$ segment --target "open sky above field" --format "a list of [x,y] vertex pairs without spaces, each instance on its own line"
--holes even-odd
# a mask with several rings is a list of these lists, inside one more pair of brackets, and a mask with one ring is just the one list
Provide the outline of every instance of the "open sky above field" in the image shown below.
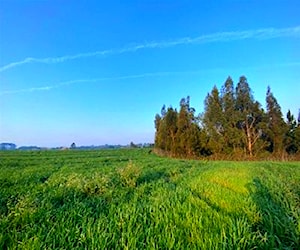
[[266,89],[269,84],[282,109],[284,116],[289,108],[296,117],[300,106],[300,20],[299,16],[300,2],[284,0],[246,1],[100,1],[31,1],[1,0],[0,5],[0,142],[12,142],[18,145],[67,146],[74,142],[78,145],[127,144],[131,142],[154,142],[154,115],[160,111],[163,104],[177,107],[181,98],[190,95],[192,105],[198,113],[203,112],[203,100],[215,83],[219,88],[230,74],[236,84],[241,75],[246,75],[254,96],[264,107]]

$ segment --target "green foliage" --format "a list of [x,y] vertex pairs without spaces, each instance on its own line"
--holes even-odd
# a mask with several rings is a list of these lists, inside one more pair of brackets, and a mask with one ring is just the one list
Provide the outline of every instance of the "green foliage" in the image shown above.
[[224,115],[222,109],[222,104],[221,99],[219,95],[219,91],[215,85],[210,93],[212,94],[208,94],[205,100],[205,111],[203,119],[203,123],[205,127],[208,137],[208,146],[213,152],[218,154],[221,153],[224,147]]
[[229,76],[222,87],[221,97],[222,107],[224,116],[223,133],[223,138],[224,142],[222,146],[223,148],[223,152],[227,154],[235,154],[240,146],[240,132],[238,126],[238,114],[236,111],[236,106],[235,101],[236,103],[235,94],[233,80]]
[[159,157],[143,149],[121,149],[119,150],[99,150],[83,151],[79,150],[26,152],[0,152],[0,249],[7,249],[298,249],[300,236],[300,162],[218,162],[187,160],[180,160]]
[[283,117],[280,106],[279,105],[276,99],[271,91],[270,87],[268,87],[266,96],[267,110],[268,121],[267,126],[266,133],[270,142],[269,151],[277,153],[282,152],[284,148],[284,138],[287,131],[287,124],[284,122]]
[[201,145],[200,137],[201,135],[201,130],[197,123],[198,121],[194,114],[195,110],[190,106],[190,98],[189,97],[185,98],[182,98],[180,102],[180,111],[178,112],[170,106],[165,112],[165,106],[163,106],[162,111],[162,116],[156,115],[155,122],[156,131],[155,140],[155,144],[156,148],[163,150],[167,152],[172,156],[186,156],[191,157],[200,155]]
[[204,156],[209,156],[214,159],[238,159],[248,157],[267,157],[272,153],[274,157],[284,159],[286,154],[294,154],[300,151],[300,137],[299,126],[292,115],[288,113],[288,119],[287,124],[283,119],[280,107],[269,86],[266,95],[266,113],[259,102],[255,100],[250,87],[245,76],[241,76],[235,88],[231,78],[229,76],[221,88],[221,93],[215,85],[212,90],[206,97],[204,102],[205,108],[204,113],[200,116],[195,116],[195,109],[190,107],[190,101],[189,97],[181,99],[179,112],[169,107],[167,111],[164,105],[162,109],[161,116],[156,115],[155,122],[156,133],[155,138],[155,147],[163,151],[169,155],[177,157],[194,158]]
[[289,110],[287,114],[287,131],[285,135],[284,142],[285,147],[287,152],[291,154],[294,154],[300,151],[300,112],[299,114],[298,121],[298,125],[294,117]]

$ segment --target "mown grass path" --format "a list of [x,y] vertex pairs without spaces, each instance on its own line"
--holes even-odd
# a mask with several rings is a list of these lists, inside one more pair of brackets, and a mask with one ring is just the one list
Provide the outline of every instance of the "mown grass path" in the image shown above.
[[123,149],[121,150],[70,151],[0,152],[0,249],[222,249],[300,249],[300,162],[210,162],[162,158],[140,149]]

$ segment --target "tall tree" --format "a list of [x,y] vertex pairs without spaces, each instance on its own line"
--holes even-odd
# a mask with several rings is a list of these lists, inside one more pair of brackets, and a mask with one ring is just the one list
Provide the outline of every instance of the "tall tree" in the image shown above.
[[285,146],[286,152],[290,154],[294,154],[298,152],[300,149],[300,127],[299,116],[298,119],[298,125],[294,117],[290,111],[291,110],[288,110],[287,115],[287,132],[285,136],[284,144]]
[[271,152],[276,152],[274,153],[282,152],[282,151],[284,147],[284,138],[287,131],[287,127],[285,122],[284,122],[281,110],[281,108],[276,99],[271,91],[270,87],[268,85],[266,96],[266,100],[267,114],[268,122],[267,126],[268,130],[267,131],[268,137],[270,141],[270,144],[269,148]]
[[160,148],[161,146],[161,136],[160,127],[162,118],[161,117],[159,114],[156,114],[154,122],[156,131],[155,134],[155,147]]
[[242,135],[240,139],[242,144],[245,148],[247,153],[252,157],[254,153],[254,147],[262,135],[263,120],[264,114],[263,109],[262,111],[261,106],[256,100],[255,102],[250,88],[245,76],[241,76],[236,88],[236,106],[238,121],[238,127],[243,131]]
[[188,144],[187,142],[189,126],[190,126],[189,109],[189,98],[185,99],[186,98],[182,98],[180,102],[180,108],[178,116],[177,125],[178,131],[177,129],[176,140],[176,148],[175,150],[176,154],[181,155],[188,155],[188,147],[187,149]]
[[176,109],[175,110],[171,107],[169,107],[164,118],[165,122],[166,130],[167,135],[165,141],[166,139],[166,146],[165,150],[166,150],[169,152],[173,153],[175,145],[175,139],[177,131],[177,117],[178,115]]
[[223,144],[224,150],[228,153],[232,153],[230,152],[236,151],[239,145],[239,141],[238,140],[240,132],[238,128],[237,127],[237,113],[235,107],[235,101],[236,103],[235,96],[233,80],[229,77],[228,77],[221,89],[221,100],[224,119],[223,121],[224,135],[224,146]]
[[224,143],[224,118],[222,108],[222,104],[218,88],[214,86],[210,94],[208,94],[206,98],[204,103],[205,105],[205,111],[203,117],[203,123],[207,133],[209,139],[208,146],[214,153],[221,153],[223,149]]
[[195,109],[190,106],[190,98],[188,95],[187,98],[182,98],[180,102],[180,110],[178,114],[177,125],[177,130],[175,142],[175,146],[174,151],[176,155],[192,157],[200,154],[201,147],[200,136],[200,128],[197,122],[195,115]]
[[166,108],[164,104],[161,110],[161,115],[157,114],[156,113],[155,122],[156,131],[155,136],[155,147],[159,148],[160,149],[165,150],[166,148],[167,133],[167,129],[165,121],[166,111],[167,113]]

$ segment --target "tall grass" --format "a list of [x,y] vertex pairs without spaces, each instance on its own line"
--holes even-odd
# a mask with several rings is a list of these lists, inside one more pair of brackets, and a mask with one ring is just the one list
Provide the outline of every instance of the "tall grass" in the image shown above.
[[300,163],[258,162],[211,162],[168,159],[149,154],[147,150],[124,150],[75,151],[0,152],[0,249],[7,249],[147,249],[300,249]]

